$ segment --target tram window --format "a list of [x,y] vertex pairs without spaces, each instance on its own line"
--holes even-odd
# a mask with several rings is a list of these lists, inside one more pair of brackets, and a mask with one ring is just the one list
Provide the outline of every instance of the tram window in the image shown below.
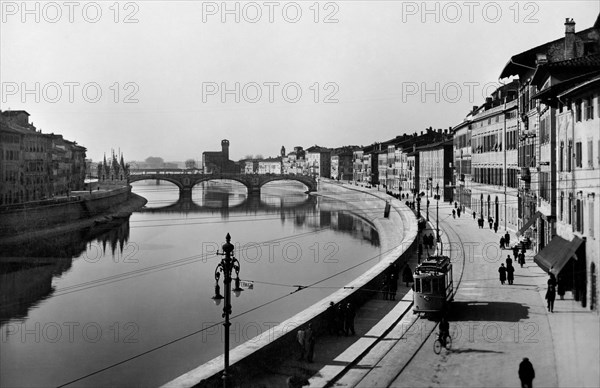
[[439,280],[441,280],[442,279],[433,278],[435,279],[431,279],[432,283],[432,290],[434,294],[439,294],[440,292],[440,284]]
[[415,292],[419,292],[421,291],[421,287],[420,286],[421,280],[419,279],[415,279]]
[[431,279],[429,279],[423,278],[425,279],[421,279],[422,285],[422,293],[431,293]]

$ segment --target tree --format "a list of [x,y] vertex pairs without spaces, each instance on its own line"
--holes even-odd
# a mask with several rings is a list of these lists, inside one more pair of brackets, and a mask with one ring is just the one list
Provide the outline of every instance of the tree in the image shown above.
[[194,159],[189,159],[185,161],[185,165],[186,169],[196,169],[196,163]]
[[151,157],[153,156],[146,158],[145,161],[147,164],[149,168],[163,168],[164,166],[164,162],[163,158],[159,157]]

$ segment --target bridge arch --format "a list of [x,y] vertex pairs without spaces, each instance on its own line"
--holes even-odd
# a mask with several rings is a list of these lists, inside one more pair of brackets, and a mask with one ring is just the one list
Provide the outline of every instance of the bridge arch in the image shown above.
[[189,185],[190,189],[201,183],[216,180],[228,180],[237,182],[245,186],[249,195],[252,191],[252,188],[250,184],[242,179],[238,178],[234,176],[220,176],[206,176],[199,178],[193,179]]
[[164,174],[145,174],[141,175],[131,175],[129,178],[129,183],[132,183],[140,181],[149,180],[159,180],[166,181],[172,183],[178,187],[180,191],[184,190],[184,187],[182,183],[179,179],[170,177]]
[[302,176],[288,175],[282,175],[272,176],[266,175],[260,180],[259,187],[261,187],[268,183],[276,181],[283,181],[288,180],[300,182],[306,186],[308,192],[312,192],[317,190],[317,185],[315,180],[309,177]]

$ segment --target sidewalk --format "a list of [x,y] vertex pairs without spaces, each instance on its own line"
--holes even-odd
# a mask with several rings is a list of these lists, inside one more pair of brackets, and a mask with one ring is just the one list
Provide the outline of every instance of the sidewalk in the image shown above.
[[[480,229],[472,216],[453,219],[450,213],[452,208],[448,203],[440,206],[440,225],[451,241],[463,244],[466,259],[465,274],[452,307],[450,320],[453,339],[452,350],[437,357],[431,351],[433,339],[429,339],[406,370],[392,382],[391,386],[398,387],[431,386],[483,386],[512,387],[521,385],[517,373],[519,364],[523,357],[529,357],[536,371],[535,386],[584,387],[600,387],[600,378],[598,373],[600,320],[597,314],[590,312],[571,300],[556,300],[554,313],[547,312],[545,298],[547,274],[533,262],[534,252],[526,252],[526,263],[523,268],[513,261],[515,272],[514,285],[500,284],[497,269],[508,255],[513,256],[511,250],[499,250],[499,240],[505,230],[498,230],[498,234],[488,228]],[[517,241],[515,233],[510,233],[512,242]]]

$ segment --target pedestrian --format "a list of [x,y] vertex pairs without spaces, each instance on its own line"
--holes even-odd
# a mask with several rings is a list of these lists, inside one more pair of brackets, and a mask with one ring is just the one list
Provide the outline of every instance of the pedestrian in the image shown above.
[[315,341],[315,335],[312,327],[312,323],[308,323],[308,327],[305,331],[304,338],[305,351],[307,362],[311,363],[313,360]]
[[504,285],[504,284],[506,280],[506,273],[507,271],[503,263],[502,263],[498,270],[499,274],[499,278],[502,285]]
[[461,212],[461,210],[460,206],[457,210],[457,215],[460,219]]
[[553,312],[554,303],[556,294],[555,286],[553,285],[549,285],[546,293],[545,298],[547,301],[548,310],[549,312]]
[[299,345],[299,356],[298,360],[300,361],[304,359],[305,351],[305,332],[302,328],[298,330],[297,335],[297,341]]
[[335,307],[334,302],[331,301],[328,308],[326,313],[327,325],[329,335],[331,335],[335,334],[337,330],[336,315],[336,311]]
[[514,268],[511,263],[511,265],[506,268],[508,284],[511,285],[513,284],[514,280]]
[[346,310],[345,319],[346,319],[345,326],[345,330],[346,336],[351,335],[355,335],[354,321],[355,317],[355,312],[353,307],[351,303],[349,301],[346,306]]
[[[505,243],[508,248],[510,245],[510,235],[507,230],[504,235],[505,241]],[[517,256],[515,255],[514,255],[515,257]]]
[[515,245],[515,247],[514,245],[512,249],[513,251],[513,257],[517,258],[518,256],[519,251],[518,246],[519,245]]
[[478,221],[478,225],[481,230],[483,227],[483,218],[479,218]]
[[344,307],[341,303],[337,305],[336,314],[337,317],[336,320],[337,325],[336,326],[336,335],[339,336],[344,334],[345,332],[344,326],[345,322],[345,311]]
[[493,218],[491,217],[488,218],[489,228],[490,230],[493,229]]
[[505,247],[505,241],[504,237],[501,237],[500,240],[500,249],[504,249]]
[[454,209],[452,209],[452,215],[455,220],[456,217],[456,210]]
[[547,282],[548,287],[549,286],[556,287],[557,283],[555,276],[551,271],[549,274],[549,278]]
[[[383,300],[388,300],[389,288],[389,280],[387,276],[384,276],[383,278],[382,289]],[[420,252],[419,255],[419,259],[421,255],[421,253]]]
[[564,300],[565,288],[564,281],[561,274],[559,274],[557,278],[557,292],[561,300]]
[[474,210],[472,214],[473,215],[473,219],[477,218],[476,217],[476,213]]
[[396,296],[397,290],[397,276],[393,273],[391,273],[389,279],[389,296],[390,300],[394,301]]
[[525,262],[525,255],[522,253],[518,253],[518,262],[520,265],[522,269]]
[[408,284],[413,282],[414,281],[412,271],[408,264],[404,266],[403,275],[403,280],[405,283],[406,287],[408,287]]
[[511,257],[509,256],[511,255],[507,255],[507,257],[505,261],[506,263],[507,269],[510,266],[512,266],[513,261]]
[[498,222],[494,222],[494,232],[497,233],[498,229]]
[[532,382],[535,377],[535,372],[533,367],[531,363],[528,358],[523,358],[522,362],[519,365],[518,373],[522,388],[532,388]]

